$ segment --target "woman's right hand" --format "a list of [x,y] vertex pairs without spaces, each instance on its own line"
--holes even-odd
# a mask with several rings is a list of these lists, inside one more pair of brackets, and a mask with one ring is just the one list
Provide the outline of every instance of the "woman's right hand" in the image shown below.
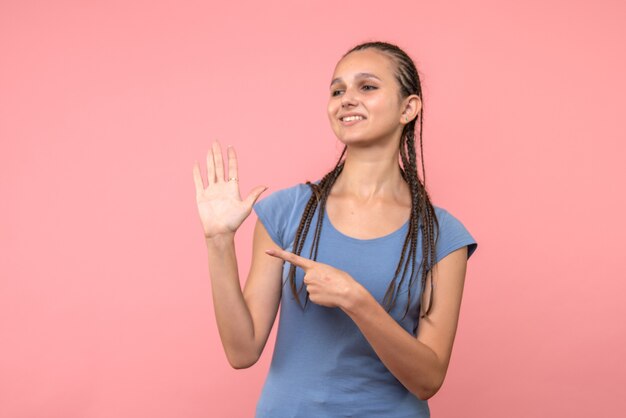
[[262,192],[266,190],[267,186],[256,186],[244,200],[241,199],[238,183],[237,160],[234,148],[230,146],[227,148],[228,162],[228,179],[224,179],[224,171],[222,153],[219,142],[215,141],[207,154],[207,173],[208,187],[204,188],[203,180],[198,163],[194,163],[193,172],[198,210],[206,238],[211,238],[222,235],[233,234],[239,227],[251,212],[254,204]]

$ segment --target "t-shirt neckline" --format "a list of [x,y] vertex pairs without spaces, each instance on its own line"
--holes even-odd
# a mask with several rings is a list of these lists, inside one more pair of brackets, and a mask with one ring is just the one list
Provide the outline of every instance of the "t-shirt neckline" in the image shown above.
[[377,242],[387,240],[392,238],[396,235],[403,231],[406,231],[410,221],[410,219],[405,222],[401,227],[383,236],[366,239],[357,238],[347,235],[336,228],[332,223],[328,215],[328,213],[325,209],[324,214],[324,222],[328,224],[333,231],[338,235],[350,241],[362,243],[366,243]]

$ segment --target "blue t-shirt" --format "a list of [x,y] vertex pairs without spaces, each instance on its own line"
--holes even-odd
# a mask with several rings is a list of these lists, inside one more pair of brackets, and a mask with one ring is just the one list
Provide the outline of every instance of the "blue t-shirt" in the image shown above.
[[[298,304],[293,295],[287,279],[291,263],[285,262],[283,268],[283,283],[279,324],[271,366],[256,408],[256,418],[313,418],[348,417],[371,418],[417,418],[430,416],[428,403],[409,392],[384,365],[352,319],[339,308],[320,306],[309,300],[304,310]],[[317,260],[345,271],[361,284],[382,304],[384,295],[397,267],[409,225],[408,221],[399,229],[387,235],[372,239],[358,239],[343,234],[331,224],[325,211],[320,237]],[[293,251],[293,241],[305,207],[312,193],[309,184],[298,185],[276,191],[256,202],[253,208],[274,242],[286,251]],[[477,243],[460,221],[445,210],[435,206],[435,211],[440,227],[440,236],[436,249],[436,262],[458,248],[468,246],[468,259],[477,248]],[[390,315],[408,332],[412,333],[418,323],[421,292],[421,271],[416,267],[409,311],[405,318],[401,320],[406,306],[410,269],[410,265]],[[301,254],[310,259],[312,241],[319,212],[319,207],[314,214]],[[305,273],[296,267],[296,285],[299,290]],[[417,264],[421,261],[421,238],[417,238]],[[306,292],[303,286],[299,300],[304,304]]]

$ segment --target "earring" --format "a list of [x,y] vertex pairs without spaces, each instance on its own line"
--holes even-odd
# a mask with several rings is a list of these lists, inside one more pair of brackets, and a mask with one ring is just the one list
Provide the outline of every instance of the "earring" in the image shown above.
[[405,122],[408,122],[409,120],[408,116],[405,116]]

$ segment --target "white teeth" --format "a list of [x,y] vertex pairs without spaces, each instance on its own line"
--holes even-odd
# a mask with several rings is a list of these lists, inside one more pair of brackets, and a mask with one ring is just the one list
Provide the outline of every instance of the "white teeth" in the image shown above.
[[345,117],[342,119],[344,122],[348,122],[356,120],[362,120],[364,119],[363,116],[358,116],[358,115],[356,116],[349,116]]

